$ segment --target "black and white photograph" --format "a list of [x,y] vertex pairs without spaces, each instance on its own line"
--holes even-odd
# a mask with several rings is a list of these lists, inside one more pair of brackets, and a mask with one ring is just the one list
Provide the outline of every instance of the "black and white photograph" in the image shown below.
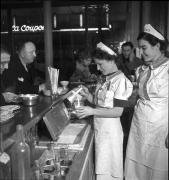
[[169,79],[169,1],[137,1],[89,0],[1,0],[1,28],[0,37],[1,41],[0,76],[0,180],[168,180],[168,145]]

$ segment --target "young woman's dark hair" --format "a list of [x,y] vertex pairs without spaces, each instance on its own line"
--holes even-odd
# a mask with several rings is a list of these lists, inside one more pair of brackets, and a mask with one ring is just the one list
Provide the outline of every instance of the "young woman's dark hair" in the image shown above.
[[110,54],[106,52],[101,50],[102,49],[97,48],[93,51],[92,56],[92,57],[97,59],[111,61],[116,61],[116,56],[114,55],[110,55]]
[[162,51],[166,51],[167,45],[167,41],[165,40],[161,40],[150,34],[145,32],[142,32],[138,35],[137,40],[141,40],[142,39],[147,41],[153,46],[155,46],[158,42],[160,45],[160,50]]

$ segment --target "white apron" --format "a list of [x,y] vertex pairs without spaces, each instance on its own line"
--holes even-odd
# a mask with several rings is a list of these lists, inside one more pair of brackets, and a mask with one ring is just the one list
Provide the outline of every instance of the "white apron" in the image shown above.
[[[164,171],[168,171],[168,150],[165,146],[165,140],[168,133],[168,89],[168,85],[169,80],[168,76],[169,66],[169,61],[163,59],[163,64],[157,67],[150,70],[149,72],[149,67],[140,67],[142,68],[141,72],[139,69],[137,72],[140,72],[139,81],[139,95],[140,97],[136,104],[131,126],[129,138],[127,148],[127,152],[126,157],[137,162],[138,163],[149,167],[155,170]],[[126,162],[126,169],[128,168]],[[145,85],[142,84],[146,81]]]
[[[108,174],[114,177],[123,177],[123,133],[120,118],[98,118],[94,117],[94,121],[95,143],[95,158],[96,174]],[[113,99],[116,98],[120,99],[125,100],[131,95],[132,91],[132,86],[131,82],[127,79],[121,71],[119,71],[114,74],[110,76],[106,77],[106,81],[102,84],[98,84],[97,88],[96,89],[95,104],[100,107],[114,108],[113,107]]]

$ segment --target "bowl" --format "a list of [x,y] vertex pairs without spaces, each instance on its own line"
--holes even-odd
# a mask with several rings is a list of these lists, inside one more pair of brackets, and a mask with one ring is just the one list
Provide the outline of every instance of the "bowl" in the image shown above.
[[20,95],[21,101],[24,105],[31,106],[32,106],[37,104],[39,99],[39,95],[37,94],[22,94]]
[[69,83],[69,81],[60,81],[60,83],[63,87],[67,87]]

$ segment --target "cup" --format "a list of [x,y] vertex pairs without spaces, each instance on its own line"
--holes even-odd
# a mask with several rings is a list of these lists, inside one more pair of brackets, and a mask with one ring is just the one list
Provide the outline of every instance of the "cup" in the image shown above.
[[82,106],[84,106],[84,100],[82,96],[78,94],[77,95],[74,100],[73,104],[73,108],[76,110],[78,108]]
[[83,106],[84,106],[84,101],[80,100],[81,99],[76,99],[73,104],[75,110],[80,107]]
[[62,86],[64,90],[66,90],[68,86],[69,82],[70,81],[60,81],[60,83]]

